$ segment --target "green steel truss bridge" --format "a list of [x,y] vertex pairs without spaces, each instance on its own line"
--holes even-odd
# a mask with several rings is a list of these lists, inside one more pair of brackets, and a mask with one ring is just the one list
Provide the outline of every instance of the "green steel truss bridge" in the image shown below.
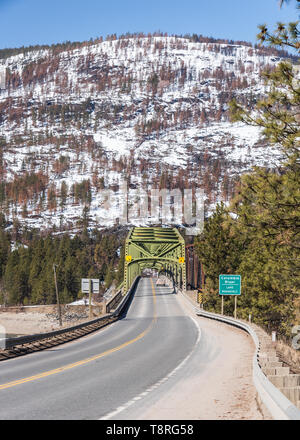
[[125,245],[124,282],[123,287],[125,292],[129,289],[136,277],[140,275],[144,269],[149,268],[155,269],[160,273],[164,273],[172,279],[174,283],[185,291],[186,287],[185,247],[185,241],[176,228],[148,227],[134,227],[129,233],[126,239]]

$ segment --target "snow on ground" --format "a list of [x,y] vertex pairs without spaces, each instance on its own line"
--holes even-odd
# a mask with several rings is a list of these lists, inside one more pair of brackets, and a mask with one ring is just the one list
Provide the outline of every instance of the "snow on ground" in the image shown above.
[[[96,110],[90,113],[90,123],[84,128],[79,128],[74,124],[62,126],[61,120],[54,120],[50,125],[38,120],[34,122],[29,110],[24,107],[24,119],[19,126],[5,118],[0,124],[0,134],[11,143],[13,136],[22,135],[23,142],[4,152],[6,167],[6,179],[10,181],[25,170],[40,170],[49,174],[49,185],[55,183],[58,189],[64,181],[70,190],[73,184],[92,178],[94,173],[104,178],[105,190],[97,192],[92,187],[92,200],[89,213],[90,218],[95,224],[112,227],[120,216],[120,209],[123,205],[121,190],[107,192],[111,185],[119,186],[126,170],[113,170],[113,161],[132,157],[137,164],[147,159],[146,181],[137,169],[131,173],[131,182],[141,187],[150,187],[155,176],[157,163],[162,169],[170,167],[174,170],[185,169],[205,153],[222,164],[228,162],[227,174],[231,177],[250,170],[253,165],[275,166],[281,156],[277,148],[262,145],[261,130],[241,123],[217,122],[190,124],[180,127],[171,125],[156,135],[150,135],[143,139],[138,139],[135,130],[137,123],[149,123],[159,117],[157,108],[164,109],[163,116],[170,122],[177,111],[209,110],[213,104],[217,110],[219,94],[227,92],[215,86],[218,72],[224,72],[231,77],[249,80],[248,88],[235,90],[237,95],[251,94],[257,97],[266,92],[267,88],[259,76],[263,65],[275,66],[280,59],[273,55],[262,55],[258,50],[243,44],[217,44],[199,43],[176,37],[154,37],[108,41],[77,49],[62,52],[54,56],[50,50],[40,50],[0,60],[0,66],[21,74],[33,62],[43,62],[50,59],[58,64],[58,70],[48,74],[46,79],[31,86],[0,90],[0,103],[7,98],[30,100],[34,104],[57,103],[82,104],[88,99],[93,100]],[[76,205],[69,195],[66,207],[52,211],[44,207],[41,213],[37,213],[37,201],[28,201],[29,216],[22,220],[22,207],[19,203],[15,211],[21,221],[38,228],[67,225],[76,228],[83,211],[83,204]],[[74,151],[65,142],[57,147],[54,143],[30,145],[29,136],[45,135],[46,130],[54,136],[72,136],[80,142],[81,136],[91,136],[107,160],[107,165],[103,166],[96,162],[91,153]],[[95,114],[103,104],[108,111],[116,106],[135,106],[136,110],[128,120],[122,118],[122,112],[117,123],[108,123],[100,118],[97,128]],[[176,73],[178,80],[166,82],[153,100],[147,87],[152,74],[169,68]],[[111,87],[98,91],[95,82],[89,80],[95,72],[101,72],[107,68],[112,76]],[[69,157],[70,167],[60,176],[52,170],[53,162],[62,156]],[[123,71],[123,78],[130,78],[130,86],[127,90],[118,85],[118,76],[111,73]],[[145,100],[149,101],[146,113],[140,107]],[[150,222],[146,214],[135,221]],[[61,77],[66,81],[67,92],[60,85]],[[180,83],[181,75],[186,75],[186,80]],[[10,221],[15,215],[11,209]]]

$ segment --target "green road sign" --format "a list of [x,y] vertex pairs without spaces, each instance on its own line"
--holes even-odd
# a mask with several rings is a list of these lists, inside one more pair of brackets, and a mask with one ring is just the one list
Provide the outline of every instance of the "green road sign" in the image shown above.
[[241,275],[219,275],[219,294],[222,295],[240,295],[241,293]]

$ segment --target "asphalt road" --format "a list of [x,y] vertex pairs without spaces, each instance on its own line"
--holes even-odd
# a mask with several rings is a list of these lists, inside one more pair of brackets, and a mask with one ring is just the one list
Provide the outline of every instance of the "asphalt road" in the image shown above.
[[131,303],[124,317],[106,328],[81,339],[55,348],[0,362],[0,419],[24,420],[97,419],[104,418],[108,415],[117,415],[132,402],[150,393],[155,394],[158,384],[164,380],[192,353],[199,336],[199,330],[193,321],[183,310],[176,295],[167,287],[155,286],[154,280],[145,277],[139,283]]

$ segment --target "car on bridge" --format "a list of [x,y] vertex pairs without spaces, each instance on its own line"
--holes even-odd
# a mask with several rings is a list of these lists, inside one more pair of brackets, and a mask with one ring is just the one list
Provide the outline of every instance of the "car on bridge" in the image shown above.
[[163,278],[158,278],[156,282],[156,285],[166,286],[166,280]]

